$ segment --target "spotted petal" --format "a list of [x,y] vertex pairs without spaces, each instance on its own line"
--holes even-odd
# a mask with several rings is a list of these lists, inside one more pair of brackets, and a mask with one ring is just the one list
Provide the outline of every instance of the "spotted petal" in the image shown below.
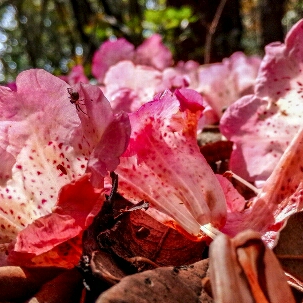
[[232,154],[230,164],[233,171],[249,181],[263,181],[267,179],[278,162],[281,156],[302,124],[303,100],[303,75],[302,71],[303,63],[303,49],[302,45],[303,33],[303,19],[294,26],[288,34],[284,43],[275,43],[269,44],[266,48],[266,54],[261,64],[256,83],[254,95],[249,95],[242,98],[229,107],[221,119],[220,126],[221,131],[227,138],[235,143],[235,149]]
[[[105,169],[114,169],[118,163],[119,156],[124,150],[127,144],[129,136],[129,120],[123,115],[115,116],[108,102],[98,87],[79,85],[73,88],[79,89],[79,102],[84,103],[84,109],[87,113],[77,111],[75,106],[69,102],[68,85],[60,79],[42,70],[30,70],[20,74],[16,82],[17,88],[15,92],[5,87],[0,87],[0,109],[1,113],[0,128],[0,151],[2,158],[9,160],[4,164],[0,163],[1,167],[5,173],[2,175],[0,189],[0,239],[1,251],[14,242],[18,234],[26,227],[33,223],[30,228],[38,231],[42,218],[49,218],[51,222],[55,222],[51,214],[61,188],[84,174],[87,168],[89,160],[104,166],[103,171],[93,170],[95,180],[99,188],[103,187],[102,181]],[[109,150],[99,145],[101,139],[106,146],[106,140],[102,137],[109,131],[116,140],[120,139],[119,134],[123,136],[120,141],[121,143],[116,152],[107,157],[102,157],[102,150]],[[65,235],[54,233],[54,237],[63,240],[68,235],[72,237],[73,224],[69,224]],[[121,126],[113,131],[113,123]],[[68,218],[59,216],[63,221]],[[50,241],[49,245],[54,245],[54,241]],[[27,247],[33,244],[26,243]],[[61,221],[60,226],[65,226]],[[71,221],[67,219],[66,224]]]
[[[127,150],[121,158],[121,162],[116,171],[119,176],[119,190],[124,196],[133,201],[145,200],[158,210],[169,216],[188,233],[195,237],[199,236],[200,226],[209,223],[219,227],[225,223],[226,205],[224,195],[219,183],[206,161],[200,152],[196,140],[196,134],[197,122],[203,109],[201,95],[190,90],[184,89],[174,94],[167,91],[153,101],[145,104],[137,112],[130,114],[130,118],[132,130],[130,142]],[[168,217],[162,216],[164,221]]]

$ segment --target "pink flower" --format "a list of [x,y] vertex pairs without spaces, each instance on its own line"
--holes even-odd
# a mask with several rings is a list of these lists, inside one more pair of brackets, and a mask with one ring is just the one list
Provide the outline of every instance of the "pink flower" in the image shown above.
[[252,229],[261,233],[264,239],[270,247],[274,246],[279,231],[287,220],[290,215],[303,210],[303,161],[301,157],[303,153],[303,129],[301,128],[292,141],[282,156],[269,178],[265,181],[264,185],[257,196],[249,201],[250,208],[246,209],[234,209],[227,214],[227,222],[222,231],[232,236],[246,229]]
[[145,200],[151,204],[152,208],[148,210],[155,218],[166,224],[172,225],[196,239],[201,237],[200,226],[211,223],[213,226],[220,227],[224,225],[226,213],[226,204],[223,192],[219,183],[213,172],[200,152],[196,139],[197,124],[203,109],[201,96],[193,90],[181,89],[173,93],[167,91],[157,97],[151,102],[144,104],[137,112],[130,114],[130,118],[132,129],[129,146],[122,156],[116,172],[119,176],[119,184],[118,189],[121,194],[131,201]]
[[109,68],[119,62],[125,60],[133,60],[134,56],[134,46],[126,40],[124,38],[120,38],[115,41],[107,41],[102,44],[99,49],[94,55],[92,63],[92,72],[93,76],[97,79],[99,83],[103,83],[104,76]]
[[222,115],[224,110],[242,96],[253,92],[255,81],[261,61],[261,59],[255,56],[249,57],[245,56],[242,52],[236,52],[231,57],[223,59],[222,63],[215,63],[208,66],[201,66],[199,72],[199,84],[196,90],[203,94],[206,102],[210,105],[217,115],[219,119]]
[[162,44],[162,40],[160,35],[154,34],[143,42],[136,50],[133,45],[123,38],[118,39],[115,41],[107,41],[103,43],[98,51],[94,55],[92,65],[92,73],[97,79],[99,83],[103,83],[104,78],[106,73],[110,67],[124,60],[131,61],[137,65],[142,65],[152,67],[158,70],[162,70],[172,64],[172,55],[168,48]]
[[161,71],[172,64],[172,55],[168,48],[162,44],[160,35],[156,34],[145,40],[136,50],[133,45],[122,38],[115,41],[108,41],[102,44],[100,48],[95,54],[93,60],[92,73],[103,86],[103,90],[106,96],[110,101],[115,112],[123,111],[132,112],[136,110],[143,104],[153,99],[154,95],[162,91],[167,88],[167,84],[171,86],[167,81],[162,79],[162,75]]
[[136,110],[145,103],[153,99],[155,94],[162,91],[162,75],[160,71],[148,66],[136,65],[130,61],[121,61],[109,69],[104,78],[104,93],[110,101],[114,111],[123,110],[127,112],[132,112]]
[[10,252],[8,259],[9,263],[30,266],[57,266],[70,268],[77,264],[81,255],[81,245],[82,231],[89,226],[93,218],[99,211],[105,199],[103,190],[94,188],[89,180],[90,175],[86,174],[81,177],[62,187],[58,195],[58,201],[52,209],[52,212],[35,220],[25,228],[18,233],[14,247]]
[[85,68],[81,65],[77,65],[73,67],[70,72],[67,76],[66,78],[66,82],[71,85],[74,85],[78,83],[89,83],[89,81],[85,74],[84,69]]
[[[143,42],[137,49],[123,38],[103,43],[98,51],[94,55],[92,70],[93,74],[101,85],[106,96],[110,101],[114,111],[135,112],[140,106],[153,99],[155,95],[162,92],[167,89],[173,90],[187,87],[197,89],[199,82],[199,64],[193,61],[183,62],[178,62],[176,66],[172,66],[173,61],[171,53],[167,47],[163,45],[160,35],[155,34]],[[203,120],[199,124],[199,132],[205,124],[212,124],[218,121],[218,116],[204,99],[205,110],[203,114]]]
[[302,124],[302,120],[303,104],[302,100],[303,94],[303,75],[301,67],[303,63],[303,49],[302,45],[303,33],[303,21],[301,20],[295,25],[287,35],[285,43],[272,43],[266,47],[266,54],[262,62],[255,86],[254,94],[243,97],[227,109],[222,118],[220,124],[221,131],[227,138],[235,143],[235,148],[232,154],[230,164],[231,170],[245,179],[249,181],[263,181],[267,179],[274,169],[283,153]]
[[[17,88],[15,92],[5,87],[0,87],[0,155],[3,160],[1,164],[0,189],[0,226],[1,260],[6,263],[3,248],[19,252],[20,247],[32,247],[31,254],[37,248],[36,254],[40,254],[41,244],[25,243],[14,244],[22,231],[22,239],[35,239],[26,236],[27,231],[30,235],[36,225],[38,227],[54,220],[53,208],[58,200],[59,206],[58,194],[63,187],[70,183],[75,184],[73,188],[84,187],[83,182],[74,180],[83,180],[85,172],[91,172],[93,185],[100,188],[97,192],[99,196],[103,187],[103,178],[108,170],[113,170],[119,162],[119,156],[125,149],[128,143],[130,127],[128,118],[126,114],[114,115],[109,103],[98,87],[81,84],[71,88],[63,81],[42,70],[30,70],[22,73],[17,77],[16,84]],[[71,217],[75,220],[75,224],[83,228],[83,223],[79,224],[79,218],[70,215],[65,222],[68,231]],[[106,146],[106,137],[111,145],[114,140],[118,142],[116,152],[108,153],[113,148]],[[56,245],[63,242],[68,238],[55,233],[51,237],[58,237]],[[71,100],[76,100],[82,111],[77,111],[75,104],[71,104]],[[88,204],[87,214],[92,212],[92,203]],[[61,228],[65,219],[61,218]],[[71,93],[77,93],[72,96],[68,91],[69,87]]]
[[[174,90],[179,88],[189,87],[191,80],[188,75],[194,76],[195,72],[197,70],[195,62],[189,62],[183,65],[179,64],[177,68],[170,67],[161,72],[150,66],[136,65],[130,61],[122,61],[109,68],[104,79],[104,92],[106,96],[110,101],[114,111],[118,111],[123,110],[127,112],[133,112],[139,109],[140,106],[152,100],[156,94],[160,93],[166,89]],[[190,66],[191,67],[196,69],[189,70]],[[206,107],[208,105],[203,101]]]
[[186,62],[180,61],[174,66],[172,67],[167,67],[167,68],[163,70],[163,79],[164,85],[165,87],[169,87],[175,89],[181,88],[185,88],[187,87],[192,89],[196,89],[198,85],[198,75],[199,67],[200,67],[199,63],[191,60]]
[[168,67],[172,65],[173,61],[171,52],[162,42],[162,37],[158,34],[154,34],[147,39],[136,49],[135,56],[135,63],[138,65],[144,65],[153,67],[158,70],[163,70]]

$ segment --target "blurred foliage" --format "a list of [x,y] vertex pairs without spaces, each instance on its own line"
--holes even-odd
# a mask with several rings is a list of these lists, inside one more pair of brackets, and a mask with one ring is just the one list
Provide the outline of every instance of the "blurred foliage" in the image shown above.
[[164,33],[170,29],[177,28],[181,26],[185,28],[189,22],[193,22],[197,21],[197,16],[194,16],[191,8],[187,6],[184,6],[178,9],[172,7],[168,7],[161,10],[145,10],[144,15],[144,20],[145,20],[144,24],[145,28],[150,30],[153,32]]
[[245,30],[243,34],[242,40],[242,44],[247,54],[255,54],[259,53],[260,39],[261,39],[260,34],[260,24],[258,16],[258,4],[256,0],[248,0],[242,1],[241,10],[242,20]]
[[[68,72],[73,65],[83,64],[89,76],[90,66],[93,54],[104,40],[124,37],[137,46],[148,36],[156,32],[161,34],[165,43],[169,46],[176,58],[185,60],[203,58],[203,43],[194,34],[192,25],[196,25],[199,34],[199,28],[205,32],[213,15],[209,18],[195,8],[190,1],[183,1],[184,5],[168,6],[166,0],[9,0],[0,0],[0,83],[12,82],[20,71],[33,67],[43,68],[55,74],[63,74]],[[237,49],[242,49],[249,54],[261,52],[258,0],[241,0],[241,16],[244,29],[241,42]],[[282,21],[286,32],[303,14],[303,0],[288,0],[285,15]],[[188,50],[178,49],[181,41],[185,41],[192,37],[195,44],[188,44]]]
[[298,21],[303,17],[303,1],[301,0],[290,0],[288,2],[287,1],[286,12],[283,19],[282,18],[282,22],[285,27],[286,32],[288,32],[292,26],[294,24]]

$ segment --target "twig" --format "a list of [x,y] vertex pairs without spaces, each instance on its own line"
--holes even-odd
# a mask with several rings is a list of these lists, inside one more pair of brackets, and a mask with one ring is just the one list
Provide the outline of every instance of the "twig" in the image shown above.
[[131,263],[138,263],[140,262],[149,264],[156,268],[160,267],[160,266],[151,260],[145,257],[137,256],[129,258],[124,257],[125,260]]
[[222,12],[227,1],[228,0],[221,0],[218,6],[214,17],[208,29],[208,31],[206,37],[205,45],[204,58],[204,64],[208,64],[210,61],[210,57],[212,40],[212,36],[213,36],[215,32],[220,18],[222,14]]

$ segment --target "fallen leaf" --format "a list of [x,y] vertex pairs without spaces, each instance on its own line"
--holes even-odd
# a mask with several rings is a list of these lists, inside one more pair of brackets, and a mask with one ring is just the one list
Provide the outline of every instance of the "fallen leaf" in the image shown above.
[[302,235],[303,225],[303,212],[299,212],[290,216],[287,221],[285,225],[280,232],[279,238],[277,244],[273,250],[279,260],[285,271],[293,276],[300,281],[302,287],[303,279],[303,239]]
[[[206,244],[202,242],[191,241],[177,231],[164,225],[151,217],[145,211],[140,210],[125,214],[118,219],[116,225],[102,234],[98,236],[99,241],[106,244],[112,252],[121,258],[127,260],[134,257],[144,257],[160,266],[177,266],[194,263],[202,258],[202,254]],[[149,263],[139,262],[139,268],[147,268],[143,265],[149,265]]]
[[16,266],[2,266],[0,269],[0,302],[8,302],[19,300],[24,300],[32,295],[39,290],[40,287],[47,281],[52,279],[64,270],[54,267],[49,267],[47,268],[43,267],[30,269],[28,268],[23,268]]
[[[125,302],[147,303],[164,302],[169,303],[200,302],[199,299],[202,293],[202,285],[201,281],[206,275],[208,267],[208,260],[206,259],[193,264],[193,265],[177,267],[163,267],[128,276],[124,278],[117,284],[101,294],[95,303],[104,303],[121,302],[121,297],[124,303]],[[212,302],[210,298],[205,294],[203,294],[205,301],[202,302]]]
[[[83,253],[80,263],[80,267],[91,296],[94,296],[110,286],[116,283],[124,276],[135,273],[139,270],[144,270],[160,266],[174,265],[178,266],[186,264],[190,264],[201,259],[205,246],[205,242],[195,242],[190,240],[175,230],[166,226],[149,216],[143,208],[147,203],[139,203],[135,205],[116,194],[116,188],[117,180],[114,176],[113,181],[113,191],[104,203],[100,212],[94,219],[92,224],[88,229],[84,231],[83,240]],[[103,289],[100,288],[100,281],[103,282]]]
[[31,298],[24,303],[46,303],[44,302],[53,303],[75,303],[80,302],[81,294],[83,287],[81,274],[75,269],[65,271],[53,279],[44,284],[38,292]]
[[123,271],[123,269],[117,266],[117,262],[112,254],[104,251],[102,250],[98,250],[100,251],[94,251],[91,258],[90,265],[92,274],[94,277],[106,282],[107,286],[109,285],[113,285],[119,282],[121,278],[126,277],[127,273]]
[[200,150],[203,155],[208,163],[212,164],[218,161],[224,161],[229,160],[232,150],[233,143],[230,141],[224,141],[220,140],[220,141],[213,142],[200,146]]

